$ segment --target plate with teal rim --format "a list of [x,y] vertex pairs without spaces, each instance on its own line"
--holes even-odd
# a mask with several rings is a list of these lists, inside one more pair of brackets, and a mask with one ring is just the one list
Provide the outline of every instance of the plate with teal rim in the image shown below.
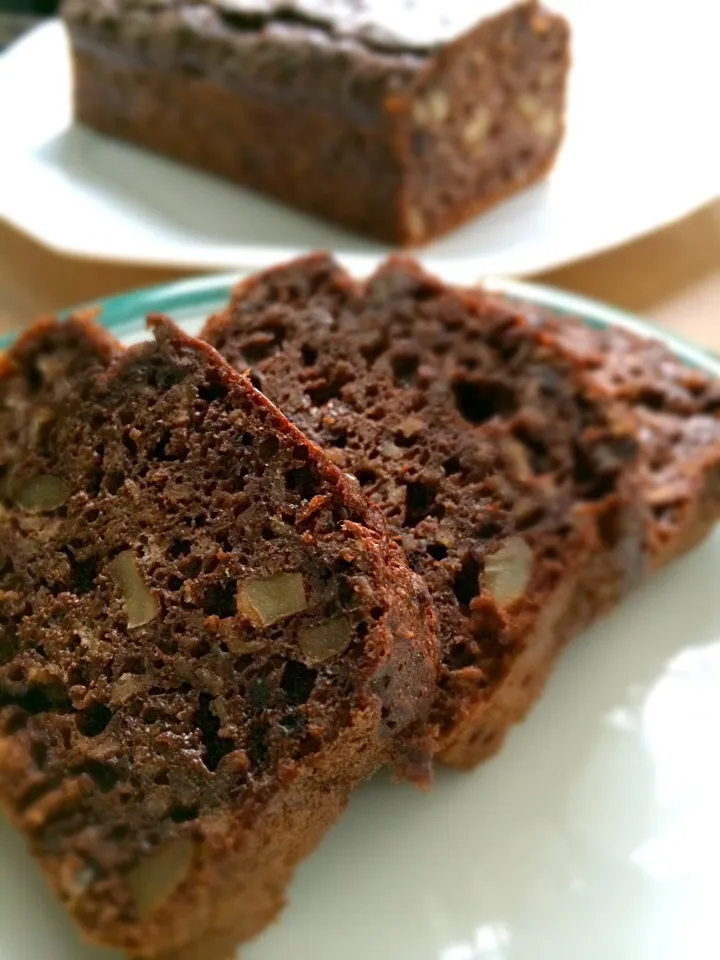
[[[579,638],[564,654],[544,694],[526,722],[513,731],[500,755],[470,774],[440,770],[429,794],[378,779],[357,791],[345,816],[297,873],[281,920],[241,952],[244,960],[660,960],[716,960],[720,955],[720,926],[716,921],[720,868],[720,761],[716,744],[720,722],[720,532],[634,594],[614,614]],[[0,822],[0,960],[110,960],[117,955],[83,945],[63,911],[46,890],[18,835]],[[165,311],[190,331],[225,303],[236,276],[200,278],[111,298],[102,303],[104,325],[127,344],[145,337],[144,314]],[[585,299],[539,286],[496,280],[488,284],[503,294],[581,318],[594,326],[618,326],[665,340],[686,362],[720,376],[720,362],[638,319]]]

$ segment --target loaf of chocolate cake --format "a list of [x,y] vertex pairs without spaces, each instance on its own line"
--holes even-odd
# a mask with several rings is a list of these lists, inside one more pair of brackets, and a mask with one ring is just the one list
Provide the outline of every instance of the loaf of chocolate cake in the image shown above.
[[569,41],[567,23],[530,0],[300,0],[65,0],[63,8],[74,59],[76,116],[84,124],[219,175],[356,230],[393,243],[420,245],[541,177],[551,166],[562,138]]
[[0,804],[22,831],[56,891],[89,938],[147,960],[228,960],[236,942],[256,934],[278,911],[293,868],[318,842],[345,805],[349,791],[385,761],[401,772],[422,777],[427,759],[423,721],[436,687],[436,636],[428,595],[353,479],[346,476],[208,346],[184,335],[162,318],[153,319],[154,341],[124,351],[85,317],[63,324],[49,320],[34,327],[1,360],[0,383]]
[[572,353],[515,309],[474,292],[449,288],[408,261],[393,258],[365,283],[356,283],[329,257],[317,254],[240,283],[227,309],[209,321],[203,335],[273,401],[343,469],[353,473],[394,530],[414,570],[422,574],[430,588],[438,617],[443,661],[433,719],[439,729],[438,757],[456,766],[470,766],[497,750],[512,723],[521,718],[536,698],[562,645],[588,622],[612,607],[645,576],[644,505],[639,483],[639,440],[633,416],[585,372]]

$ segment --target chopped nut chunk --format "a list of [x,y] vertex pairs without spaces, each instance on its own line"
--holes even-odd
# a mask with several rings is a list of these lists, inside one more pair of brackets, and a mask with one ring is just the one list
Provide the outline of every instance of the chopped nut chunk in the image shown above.
[[20,508],[32,512],[51,512],[66,503],[72,493],[70,487],[63,479],[49,475],[40,475],[31,479],[15,490],[14,498]]
[[339,617],[324,623],[302,628],[298,634],[298,643],[302,651],[308,659],[317,662],[322,662],[338,656],[346,649],[353,637],[353,630],[349,621],[344,617]]
[[138,913],[141,918],[146,918],[165,902],[188,875],[191,866],[193,854],[193,842],[185,838],[178,838],[154,851],[148,858],[141,861],[127,877],[127,882],[133,896]]
[[266,627],[286,618],[302,612],[307,608],[307,602],[303,577],[298,573],[281,573],[261,580],[247,581],[239,585],[237,599],[237,612],[257,626]]
[[486,559],[484,574],[484,587],[499,605],[503,606],[521,598],[529,582],[532,570],[533,555],[531,549],[522,537],[517,536],[511,538],[495,553]]
[[129,549],[119,554],[107,567],[107,572],[115,583],[123,597],[128,621],[128,628],[133,629],[144,625],[155,619],[159,613],[159,605],[156,598],[146,585],[136,559]]

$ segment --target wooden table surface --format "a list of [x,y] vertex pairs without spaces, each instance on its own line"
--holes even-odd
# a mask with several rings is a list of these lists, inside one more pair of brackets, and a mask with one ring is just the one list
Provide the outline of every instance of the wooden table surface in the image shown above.
[[[695,214],[659,232],[604,254],[534,278],[574,292],[586,294],[645,316],[691,340],[720,352],[720,199]],[[142,286],[176,279],[187,274],[176,270],[115,265],[64,258],[46,250],[0,222],[0,333],[20,330],[36,315]]]

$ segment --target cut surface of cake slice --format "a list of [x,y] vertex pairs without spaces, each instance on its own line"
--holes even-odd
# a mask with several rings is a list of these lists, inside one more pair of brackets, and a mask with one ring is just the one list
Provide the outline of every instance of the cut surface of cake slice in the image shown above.
[[660,340],[642,337],[622,327],[593,328],[575,318],[526,305],[524,309],[540,328],[552,334],[575,358],[598,387],[630,410],[637,419],[640,444],[643,495],[647,506],[646,550],[650,568],[659,569],[686,552],[707,536],[720,517],[720,380],[680,359]]
[[255,934],[276,915],[294,867],[317,843],[342,810],[351,789],[383,763],[423,773],[423,719],[436,689],[436,635],[428,594],[353,479],[346,477],[274,407],[212,350],[159,317],[153,320],[155,340],[124,351],[86,317],[44,322],[34,327],[3,357],[0,372],[0,803],[21,830],[52,885],[88,937],[141,958],[226,960],[236,942]]
[[343,468],[353,473],[383,513],[414,568],[429,585],[439,620],[443,665],[433,718],[439,729],[438,757],[457,766],[470,766],[496,751],[513,722],[522,718],[539,693],[563,644],[591,619],[614,606],[644,576],[643,507],[638,485],[638,441],[630,419],[590,377],[567,350],[513,309],[474,292],[452,288],[422,272],[412,261],[394,257],[366,282],[357,283],[329,257],[316,254],[240,283],[228,308],[208,322],[204,335],[237,369],[243,371]]

